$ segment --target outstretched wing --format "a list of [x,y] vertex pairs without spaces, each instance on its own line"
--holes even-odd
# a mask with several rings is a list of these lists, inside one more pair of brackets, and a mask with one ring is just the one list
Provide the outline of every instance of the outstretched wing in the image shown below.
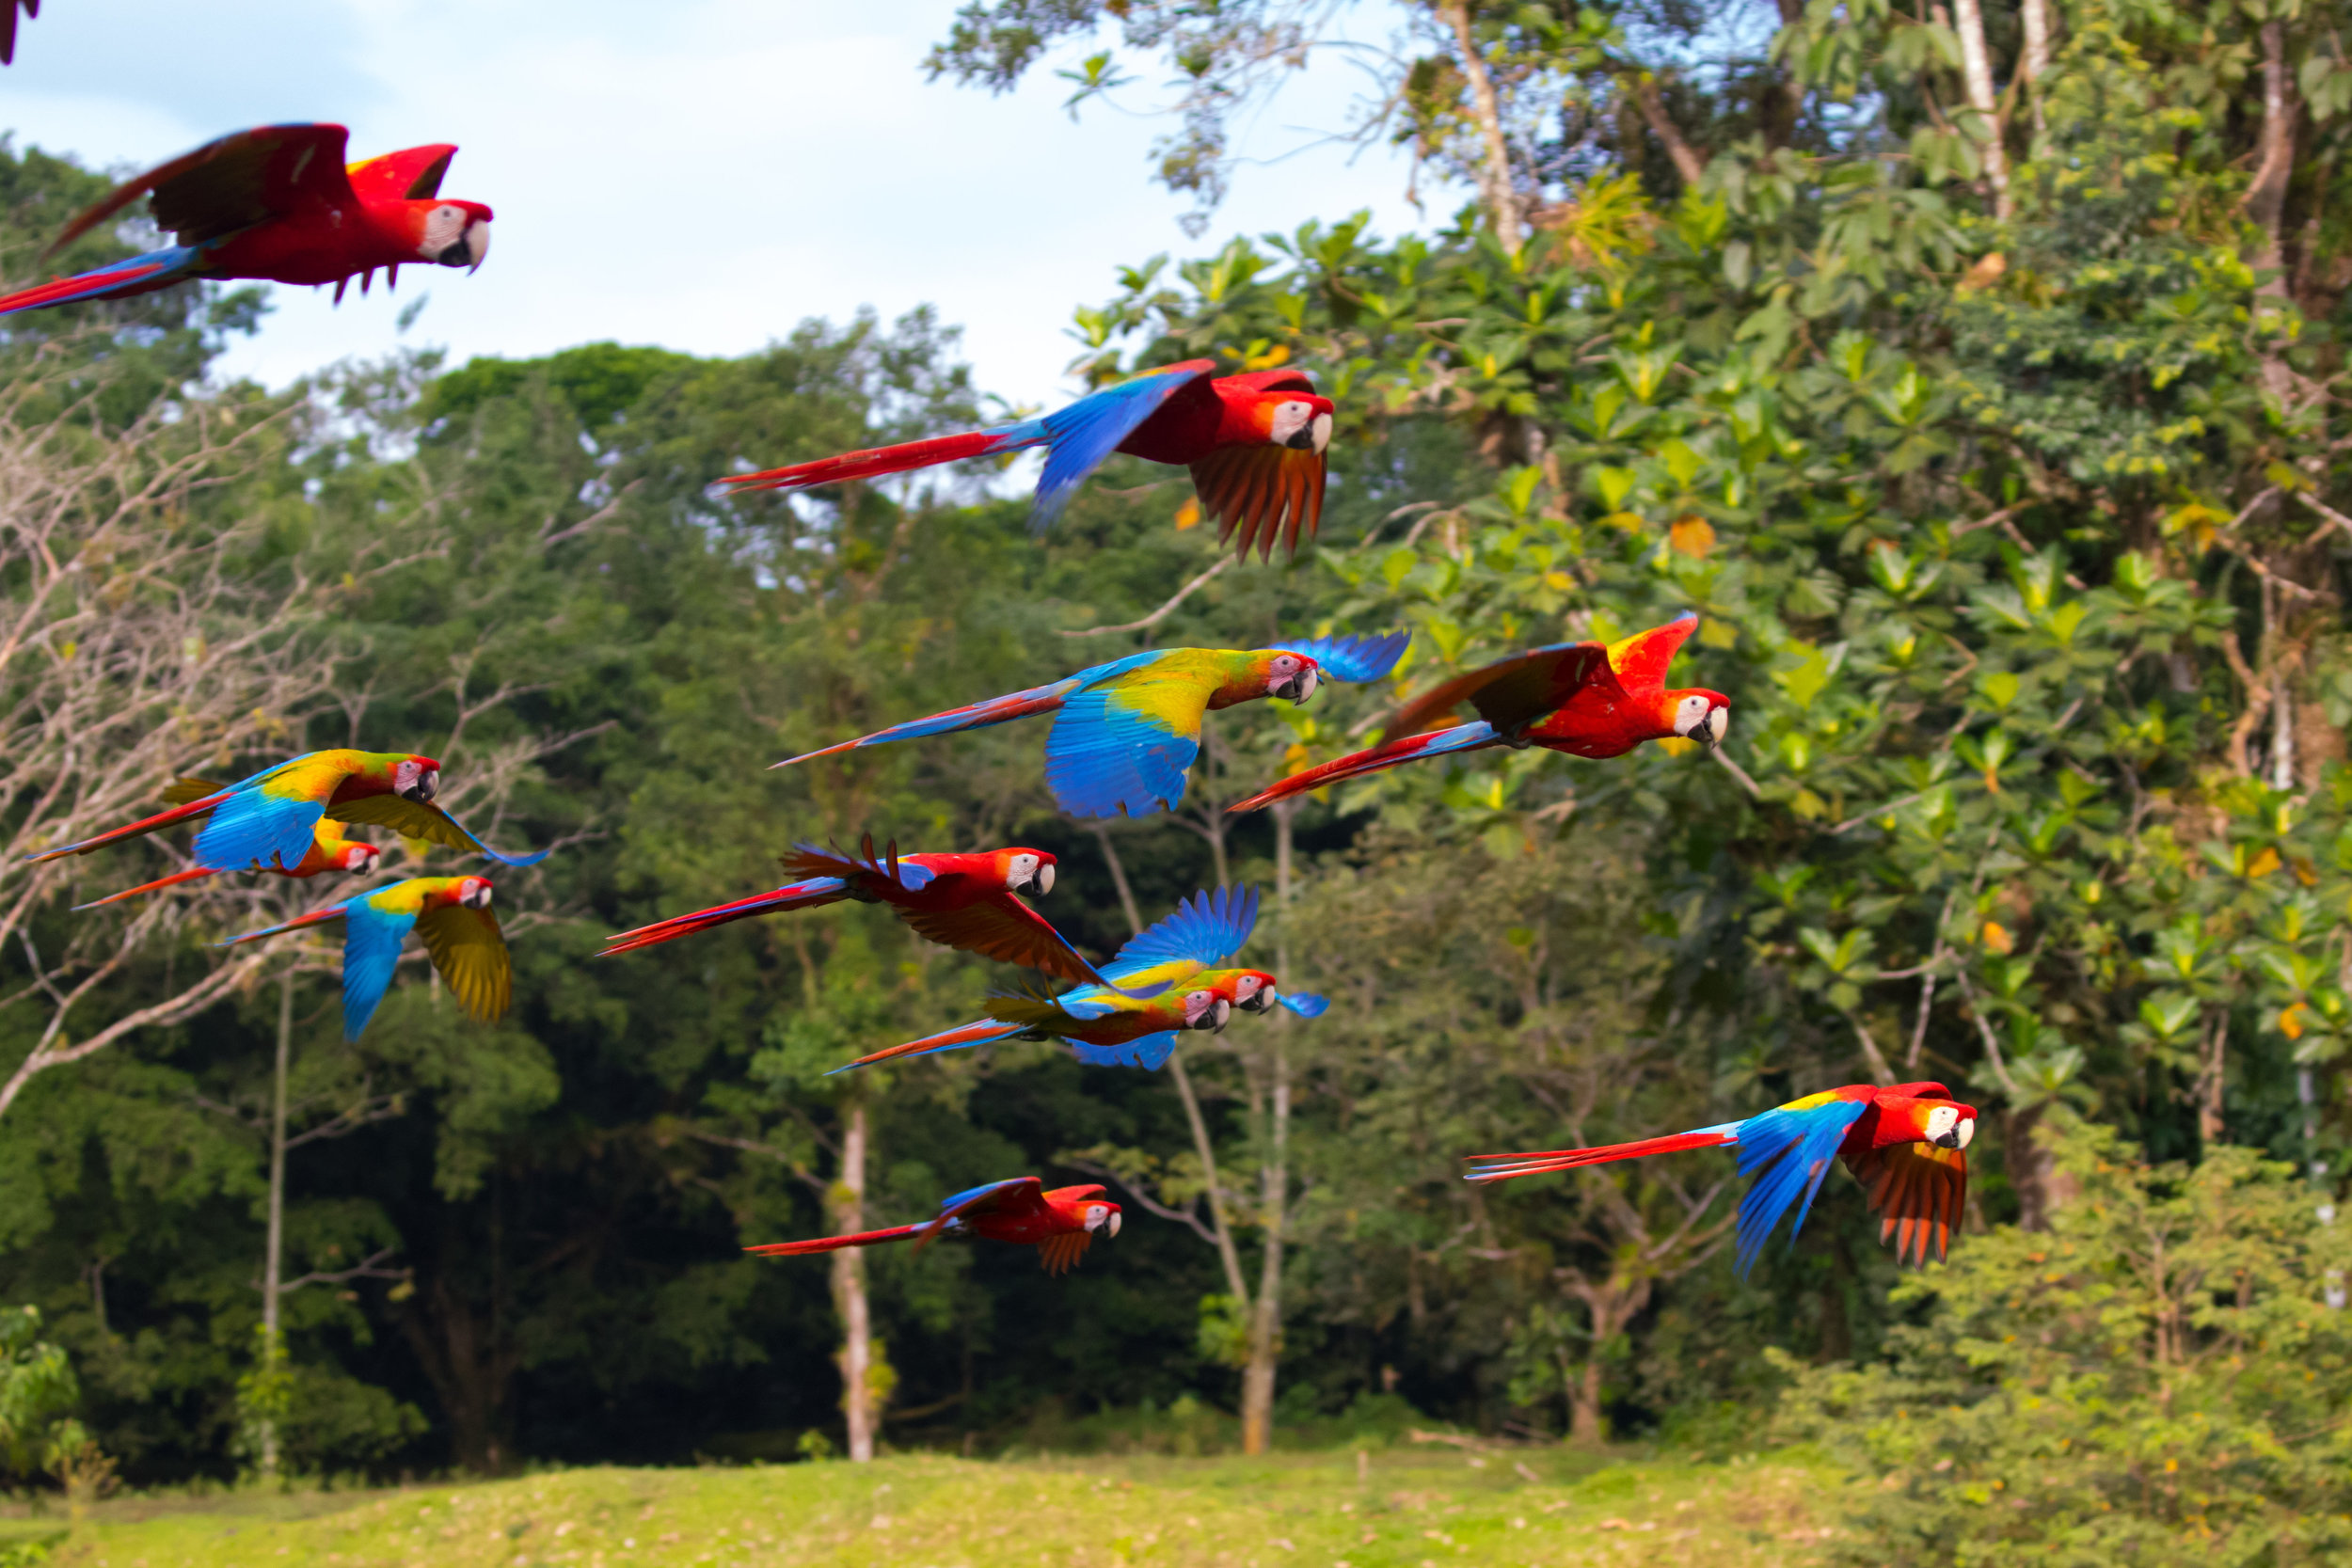
[[1084,671],[1055,682],[911,721],[853,739],[786,759],[771,767],[779,768],[850,750],[986,727],[1059,709],[1069,694],[1089,683],[1160,656],[1145,652]]
[[365,895],[350,899],[344,906],[346,930],[343,967],[343,1010],[346,1039],[357,1040],[391,983],[405,936],[418,921],[414,912],[380,909]]
[[415,924],[438,972],[461,1005],[474,1017],[487,1022],[501,1017],[511,1004],[512,962],[494,911],[450,904],[428,911]]
[[989,1183],[964,1191],[943,1201],[940,1215],[926,1224],[914,1250],[920,1252],[947,1228],[949,1223],[981,1212],[1016,1212],[1023,1210],[1042,1208],[1041,1179],[1031,1176]]
[[1039,483],[1031,518],[1033,532],[1048,530],[1066,508],[1078,486],[1144,423],[1178,395],[1196,386],[1204,390],[1216,367],[1214,359],[1200,359],[1160,368],[1095,392],[1041,420],[1050,440],[1047,459]]
[[1047,921],[1012,893],[1002,893],[959,909],[941,911],[917,907],[901,908],[899,914],[906,925],[929,942],[1035,970],[1083,984],[1107,984],[1100,973]]
[[853,878],[868,876],[890,881],[908,892],[920,891],[935,879],[938,874],[916,857],[900,858],[894,838],[884,852],[876,852],[871,832],[862,835],[859,850],[850,852],[804,841],[795,844],[790,853],[782,858],[786,868],[803,877],[835,879],[846,884]]
[[1867,1101],[1822,1093],[1762,1113],[1741,1124],[1738,1134],[1740,1175],[1761,1174],[1740,1205],[1736,1272],[1744,1277],[1782,1216],[1793,1206],[1797,1211],[1791,1239],[1800,1231],[1820,1184],[1836,1157],[1847,1132],[1867,1108]]
[[1609,696],[1623,700],[1626,691],[1610,665],[1608,649],[1590,641],[1550,645],[1515,655],[1448,680],[1408,702],[1389,719],[1384,732],[1391,736],[1411,736],[1432,728],[1464,702],[1469,702],[1483,720],[1502,735],[1556,710],[1586,686],[1597,686]]
[[437,805],[410,800],[397,795],[384,794],[334,803],[327,808],[326,815],[337,821],[386,827],[408,837],[476,853],[499,864],[520,867],[533,865],[545,860],[551,851],[544,850],[526,855],[513,855],[491,849],[449,814]]
[[428,199],[436,197],[457,147],[453,144],[430,144],[399,150],[348,166],[346,176],[355,194],[362,200],[373,202],[411,199]]
[[1195,971],[1224,966],[1248,940],[1258,916],[1259,892],[1255,886],[1199,892],[1179,905],[1175,911],[1124,943],[1104,972],[1115,980],[1125,980],[1165,964],[1197,965]]
[[1633,634],[1608,646],[1608,662],[1626,689],[1651,691],[1662,689],[1674,655],[1698,626],[1697,614],[1687,611],[1665,625]]
[[43,255],[52,255],[144,196],[150,196],[156,225],[174,233],[181,246],[199,245],[311,203],[350,199],[351,188],[344,166],[347,129],[334,124],[278,124],[231,133],[123,183],[72,221]]
[[1059,806],[1077,816],[1147,816],[1175,807],[1184,795],[1189,768],[1198,754],[1202,718],[1221,676],[1209,665],[1156,654],[1138,655],[1069,696],[1051,729],[1046,747],[1046,780]]
[[1277,998],[1278,1004],[1303,1019],[1312,1019],[1320,1017],[1329,1008],[1329,998],[1314,993],[1292,992],[1279,992]]
[[1381,679],[1392,670],[1410,642],[1410,632],[1396,631],[1374,635],[1350,635],[1286,641],[1279,645],[1283,649],[1314,658],[1325,675],[1336,680],[1359,683]]
[[1118,1065],[1157,1070],[1170,1056],[1180,1038],[1179,1031],[1166,1030],[1141,1036],[1130,1040],[1105,1045],[1097,1045],[1074,1040],[1070,1042],[1079,1061],[1091,1065]]
[[1255,544],[1263,561],[1269,559],[1279,534],[1288,554],[1295,556],[1302,531],[1311,542],[1318,533],[1327,478],[1327,453],[1276,445],[1218,447],[1190,465],[1190,473],[1203,511],[1219,524],[1221,540],[1232,541],[1238,556],[1246,558]]
[[1501,743],[1493,726],[1482,721],[1446,730],[1411,735],[1308,768],[1227,808],[1229,813],[1245,813],[1257,810],[1280,800],[1324,787],[1344,780],[1389,768],[1414,760],[1492,746]]
[[1882,1214],[1881,1243],[1893,1241],[1899,1267],[1907,1262],[1925,1265],[1931,1251],[1938,1261],[1945,1259],[1950,1236],[1960,1224],[1965,1199],[1967,1170],[1965,1151],[1915,1141],[1867,1150],[1848,1162],[1850,1170],[1866,1185],[1870,1209]]

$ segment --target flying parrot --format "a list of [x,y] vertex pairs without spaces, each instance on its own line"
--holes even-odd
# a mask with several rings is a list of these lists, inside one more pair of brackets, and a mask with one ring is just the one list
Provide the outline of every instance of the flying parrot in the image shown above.
[[[1698,624],[1696,615],[1687,613],[1674,621],[1607,645],[1590,641],[1551,645],[1521,653],[1445,682],[1405,705],[1389,722],[1386,733],[1398,738],[1295,774],[1229,808],[1235,813],[1252,812],[1281,799],[1422,758],[1502,746],[1520,750],[1531,745],[1595,759],[1619,756],[1645,741],[1678,736],[1719,745],[1729,726],[1729,699],[1708,689],[1665,689],[1662,682],[1675,653]],[[1432,731],[1426,727],[1466,700],[1481,715],[1477,721]]]
[[1055,855],[1032,848],[1011,847],[975,853],[899,854],[894,840],[879,857],[868,833],[856,856],[803,842],[782,863],[799,879],[767,893],[714,908],[666,919],[608,939],[606,956],[645,947],[755,915],[821,907],[846,900],[888,904],[910,927],[928,941],[1083,983],[1104,984],[1098,971],[1018,895],[1044,895],[1052,891],[1057,863]]
[[149,293],[189,279],[253,279],[309,285],[336,284],[336,301],[355,276],[365,293],[375,268],[387,269],[389,287],[405,262],[477,269],[488,251],[492,213],[484,203],[437,198],[454,145],[431,144],[345,166],[347,130],[336,124],[278,124],[231,133],[127,182],[72,221],[43,255],[52,254],[147,195],[156,224],[175,236],[173,245],[0,297],[0,313]]
[[1039,447],[1048,449],[1032,512],[1032,531],[1042,533],[1059,517],[1080,483],[1116,451],[1189,469],[1201,504],[1245,558],[1254,541],[1265,560],[1282,531],[1286,549],[1295,554],[1302,526],[1311,540],[1320,525],[1334,404],[1314,392],[1311,378],[1294,368],[1216,377],[1216,361],[1205,358],[1166,366],[1098,390],[1050,415],[994,428],[870,450],[727,478],[723,482],[744,489],[806,489]]
[[345,1038],[357,1039],[389,987],[405,937],[413,927],[421,936],[434,965],[466,1011],[486,1022],[501,1017],[511,1003],[513,964],[492,907],[492,886],[485,877],[470,876],[411,878],[265,928],[229,939],[222,946],[261,940],[340,918],[344,920],[343,1002]]
[[1224,967],[1245,943],[1254,926],[1258,902],[1255,889],[1197,894],[1169,916],[1131,940],[1103,971],[1106,984],[1078,988],[1057,997],[1001,996],[988,1018],[869,1054],[834,1071],[903,1057],[1021,1038],[1058,1038],[1072,1045],[1082,1063],[1158,1069],[1167,1061],[1182,1030],[1219,1030],[1236,1009],[1262,1013],[1279,1004],[1305,1018],[1318,1017],[1329,1005],[1323,996],[1280,994],[1275,976],[1263,971]]
[[[261,868],[279,877],[308,879],[334,869],[363,876],[374,873],[381,852],[374,845],[346,837],[342,824],[323,819],[314,826],[312,847],[292,869],[274,866]],[[157,890],[220,874],[223,868],[200,864],[74,908],[76,911],[108,905]]]
[[1147,816],[1181,802],[1206,712],[1269,695],[1303,705],[1325,676],[1353,683],[1378,679],[1391,670],[1409,641],[1408,632],[1311,639],[1256,651],[1178,649],[1133,654],[1048,684],[911,721],[780,762],[778,768],[854,749],[979,728],[1048,712],[1057,713],[1046,743],[1046,780],[1061,808],[1076,816]]
[[296,866],[312,848],[321,819],[390,828],[403,835],[477,853],[501,865],[527,866],[545,859],[548,851],[515,857],[488,848],[444,811],[430,803],[438,789],[439,764],[418,754],[334,750],[305,753],[227,786],[200,779],[181,779],[165,795],[172,809],[85,840],[24,857],[37,863],[89,852],[184,821],[209,817],[192,846],[198,863],[217,869],[278,869]]
[[1120,1229],[1120,1206],[1104,1198],[1104,1187],[1091,1184],[1044,1190],[1039,1178],[1025,1177],[988,1183],[945,1198],[936,1219],[855,1234],[746,1247],[744,1251],[760,1256],[801,1256],[914,1238],[917,1252],[940,1237],[975,1236],[1004,1243],[1037,1245],[1044,1271],[1055,1276],[1065,1273],[1078,1261],[1098,1233],[1114,1238]]
[[40,0],[0,0],[0,65],[12,64],[19,23],[17,12],[21,8],[26,19],[38,17]]
[[1473,1156],[1479,1164],[1467,1180],[1486,1182],[1688,1149],[1737,1147],[1740,1175],[1762,1174],[1739,1205],[1737,1270],[1743,1278],[1784,1213],[1798,1206],[1790,1241],[1801,1228],[1834,1156],[1867,1189],[1869,1207],[1882,1214],[1881,1241],[1894,1240],[1899,1264],[1945,1259],[1950,1233],[1961,1221],[1967,1177],[1965,1151],[1974,1135],[1977,1111],[1956,1101],[1941,1083],[1924,1082],[1891,1085],[1855,1085],[1812,1094],[1740,1121],[1645,1140],[1581,1149]]

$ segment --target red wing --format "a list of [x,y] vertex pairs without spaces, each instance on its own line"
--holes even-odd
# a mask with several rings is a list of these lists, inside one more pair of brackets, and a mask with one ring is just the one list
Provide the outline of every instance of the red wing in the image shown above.
[[453,144],[428,144],[378,156],[348,166],[346,176],[355,194],[362,200],[373,202],[409,199],[428,199],[436,196],[457,148]]
[[1245,393],[1260,393],[1273,391],[1295,391],[1312,394],[1316,389],[1311,376],[1295,367],[1248,372],[1216,379],[1212,386],[1217,389],[1232,388]]
[[347,129],[334,124],[284,124],[232,133],[129,181],[72,221],[43,255],[53,254],[144,196],[151,195],[155,221],[183,245],[199,245],[286,213],[307,202],[349,198],[351,187],[343,166]]
[[1235,540],[1237,552],[1245,558],[1255,542],[1263,560],[1268,559],[1279,531],[1287,552],[1295,555],[1302,529],[1311,542],[1318,531],[1324,501],[1327,466],[1325,454],[1282,446],[1233,446],[1216,449],[1189,467],[1203,510],[1220,524],[1220,537]]
[[1038,1243],[1042,1267],[1049,1275],[1057,1276],[1067,1273],[1080,1259],[1090,1244],[1092,1233],[1083,1230],[1054,1235]]
[[1033,1176],[989,1183],[954,1197],[926,1227],[914,1249],[919,1253],[946,1229],[947,1222],[982,1212],[1016,1213],[1043,1208],[1041,1180]]
[[1012,894],[1003,893],[961,909],[941,911],[911,906],[900,909],[900,918],[926,941],[1086,984],[1108,984],[1050,923]]
[[1854,1176],[1866,1185],[1870,1209],[1882,1214],[1882,1243],[1893,1240],[1899,1266],[1908,1262],[1925,1265],[1931,1247],[1937,1261],[1946,1259],[1950,1233],[1960,1226],[1965,1197],[1966,1160],[1964,1151],[1916,1142],[1866,1150],[1847,1162]]
[[1595,642],[1552,645],[1516,655],[1451,679],[1408,702],[1389,720],[1385,734],[1400,737],[1439,726],[1466,700],[1501,733],[1554,711],[1585,686],[1597,687],[1611,699],[1622,700],[1626,694],[1602,645]]
[[1608,660],[1622,685],[1629,690],[1656,691],[1662,689],[1673,657],[1699,624],[1697,616],[1688,612],[1666,625],[1633,634],[1609,646]]

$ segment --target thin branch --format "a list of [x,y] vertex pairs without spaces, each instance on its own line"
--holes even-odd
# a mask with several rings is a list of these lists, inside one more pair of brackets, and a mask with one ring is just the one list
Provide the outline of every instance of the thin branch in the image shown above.
[[346,1283],[358,1278],[381,1278],[404,1280],[413,1277],[413,1268],[386,1269],[380,1266],[400,1250],[396,1244],[382,1247],[352,1268],[329,1272],[312,1272],[280,1283],[278,1290],[282,1295],[310,1284],[330,1285]]
[[1208,568],[1186,583],[1154,611],[1140,620],[1123,625],[1064,630],[1059,634],[1067,638],[1085,638],[1149,629],[1163,621],[1184,603],[1188,596],[1231,566],[1238,556],[1228,555],[1221,557]]

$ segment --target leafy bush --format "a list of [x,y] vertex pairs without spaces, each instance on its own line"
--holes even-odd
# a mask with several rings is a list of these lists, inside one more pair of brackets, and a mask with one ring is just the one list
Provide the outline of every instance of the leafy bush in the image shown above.
[[1848,1560],[1888,1565],[2010,1562],[2155,1565],[2342,1561],[2352,1546],[2351,1317],[2324,1304],[2326,1277],[2345,1263],[2346,1232],[2323,1222],[2291,1167],[2242,1148],[2210,1146],[2199,1164],[2153,1164],[2111,1129],[2070,1119],[2043,1132],[2061,1176],[2079,1187],[2041,1233],[2005,1227],[1963,1241],[1950,1263],[1905,1281],[1897,1302],[1927,1307],[1923,1321],[1895,1330],[1883,1363],[1807,1368],[1778,1356],[1792,1380],[1780,1408],[1790,1435],[1817,1438],[1878,1482],[1860,1511]]

